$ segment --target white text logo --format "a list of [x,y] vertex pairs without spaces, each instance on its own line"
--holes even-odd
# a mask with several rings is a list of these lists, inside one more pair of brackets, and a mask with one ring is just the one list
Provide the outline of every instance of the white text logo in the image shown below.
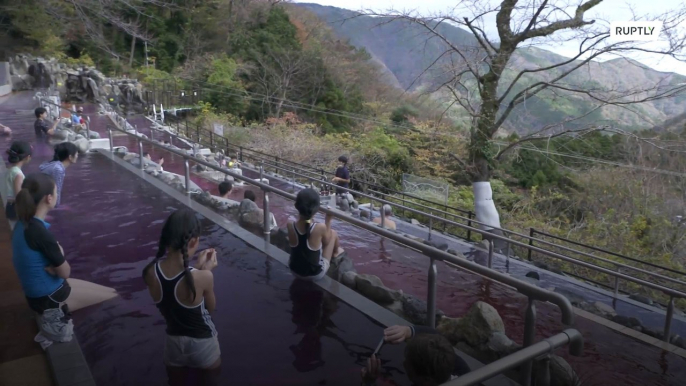
[[639,41],[651,41],[658,40],[662,27],[662,23],[658,21],[629,21],[627,22],[611,22],[610,32],[610,36],[618,40]]

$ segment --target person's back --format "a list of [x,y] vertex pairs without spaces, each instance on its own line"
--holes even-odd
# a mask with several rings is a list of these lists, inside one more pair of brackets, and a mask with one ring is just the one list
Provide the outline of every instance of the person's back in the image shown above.
[[78,158],[78,148],[72,143],[66,141],[55,146],[55,153],[52,161],[41,164],[39,168],[42,173],[49,175],[54,179],[57,187],[57,205],[61,204],[61,194],[64,180],[66,173],[66,167],[76,162]]
[[180,209],[173,213],[165,222],[160,239],[158,252],[154,261],[145,267],[143,277],[153,300],[165,319],[167,337],[164,350],[164,361],[170,372],[183,372],[185,368],[216,369],[220,366],[220,351],[216,330],[210,315],[214,310],[216,305],[213,276],[211,270],[217,266],[216,252],[210,249],[203,251],[199,256],[195,267],[190,267],[189,261],[198,248],[201,229],[199,220],[190,209]]
[[312,220],[319,209],[320,201],[319,193],[312,189],[304,189],[299,192],[296,198],[295,206],[299,213],[298,221],[292,221],[287,224],[289,243],[291,249],[289,261],[289,268],[299,278],[307,280],[319,280],[325,276],[329,268],[332,257],[340,253],[338,246],[338,236],[331,228],[332,216],[327,214],[324,224],[318,224]]

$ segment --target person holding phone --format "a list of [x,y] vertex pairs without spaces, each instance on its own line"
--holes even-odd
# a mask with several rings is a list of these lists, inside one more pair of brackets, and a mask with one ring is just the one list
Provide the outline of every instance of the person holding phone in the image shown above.
[[201,224],[193,211],[184,207],[172,213],[165,222],[160,238],[158,251],[154,260],[143,269],[143,277],[153,300],[165,319],[166,325],[166,338],[163,357],[168,373],[170,384],[182,384],[188,368],[201,369],[202,385],[214,384],[220,372],[221,355],[217,332],[210,315],[215,310],[216,302],[212,270],[218,265],[216,250],[208,249],[200,253],[195,267],[190,267],[190,260],[199,247],[201,230]]
[[398,344],[406,342],[404,366],[408,377],[414,386],[438,386],[470,371],[468,364],[456,354],[450,342],[433,328],[421,326],[404,326],[396,325],[385,329],[382,341],[369,359],[366,367],[362,369],[362,386],[374,386],[381,370],[381,363],[379,356],[383,343]]

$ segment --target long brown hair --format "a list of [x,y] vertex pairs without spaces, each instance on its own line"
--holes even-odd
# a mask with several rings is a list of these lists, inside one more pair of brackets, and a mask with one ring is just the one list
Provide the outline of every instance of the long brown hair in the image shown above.
[[27,176],[22,183],[21,189],[15,197],[15,205],[18,219],[27,223],[35,216],[38,205],[45,197],[54,193],[55,186],[55,182],[51,176],[41,173],[35,173]]

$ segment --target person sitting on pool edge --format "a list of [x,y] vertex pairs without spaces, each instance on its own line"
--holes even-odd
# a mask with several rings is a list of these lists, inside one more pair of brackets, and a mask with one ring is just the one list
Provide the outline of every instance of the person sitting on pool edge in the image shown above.
[[56,206],[59,206],[61,202],[61,194],[64,180],[66,173],[66,168],[78,161],[78,148],[72,143],[66,141],[55,146],[55,151],[53,160],[49,162],[41,164],[39,168],[42,173],[50,175],[56,183],[57,189],[57,199]]
[[150,153],[145,152],[143,156],[146,161],[146,167],[150,165],[150,166],[154,166],[158,171],[163,171],[163,170],[162,166],[164,162],[164,158],[162,156],[157,163],[153,162]]
[[57,126],[59,122],[59,119],[55,120],[51,127],[46,120],[47,116],[47,110],[43,107],[39,107],[35,109],[34,113],[37,119],[34,124],[34,130],[37,138],[40,139],[46,138],[54,134]]
[[[384,220],[384,228],[391,230],[396,230],[396,224],[393,220],[389,219],[393,216],[392,212],[392,208],[389,204],[384,204],[382,208],[385,217]],[[376,217],[371,221],[374,223],[380,225],[381,223],[381,217]]]
[[166,366],[170,385],[186,385],[185,379],[189,368],[202,370],[200,385],[217,384],[221,363],[221,354],[217,331],[211,317],[215,310],[216,304],[213,270],[218,264],[216,250],[207,249],[199,253],[196,264],[193,268],[190,263],[199,246],[202,230],[201,223],[193,210],[182,208],[172,213],[164,223],[159,241],[157,253],[153,261],[143,269],[142,275],[151,297],[164,318],[166,325],[166,338],[164,348],[163,359]]
[[[403,326],[397,325],[389,327],[384,330],[384,339],[387,343],[398,344],[409,341],[405,348],[404,368],[413,386],[437,386],[445,383],[471,371],[469,365],[455,353],[454,349],[448,340],[431,327],[419,326]],[[366,367],[362,369],[362,386],[376,386],[376,378],[378,378],[382,362],[373,354]]]
[[299,213],[299,218],[295,221],[289,221],[287,224],[289,244],[291,248],[289,267],[296,277],[306,280],[314,281],[322,279],[326,274],[330,266],[331,259],[344,251],[340,248],[338,234],[331,227],[333,216],[327,213],[324,224],[317,224],[313,219],[320,206],[320,195],[313,189],[308,188],[300,191],[296,197],[295,206]]
[[66,261],[64,251],[49,230],[50,226],[44,219],[56,205],[58,196],[55,182],[50,175],[39,173],[27,175],[15,200],[18,221],[12,235],[13,263],[28,303],[31,309],[39,314],[49,309],[59,308],[63,303],[67,304],[69,311],[74,311],[116,297],[117,293],[114,289],[72,278],[70,264]]
[[229,169],[233,172],[237,174],[242,175],[241,163],[240,163],[235,155],[232,155],[230,160],[227,165]]

